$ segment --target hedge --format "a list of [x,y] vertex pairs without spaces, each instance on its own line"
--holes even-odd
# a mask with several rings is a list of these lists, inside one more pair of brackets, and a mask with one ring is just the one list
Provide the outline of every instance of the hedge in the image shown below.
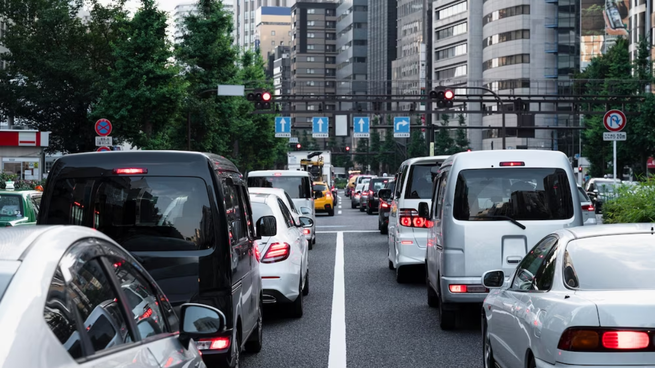
[[45,185],[46,180],[23,180],[18,178],[20,177],[16,174],[10,174],[3,171],[0,175],[0,189],[6,189],[6,181],[14,181],[14,190],[35,190],[37,186],[41,186],[43,188]]
[[617,196],[603,204],[603,223],[609,224],[626,223],[648,223],[655,222],[655,179],[650,179],[640,183],[636,186],[629,186],[623,185],[617,188]]

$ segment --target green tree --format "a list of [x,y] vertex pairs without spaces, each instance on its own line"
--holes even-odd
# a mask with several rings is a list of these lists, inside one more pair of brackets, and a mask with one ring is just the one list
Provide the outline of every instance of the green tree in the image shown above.
[[[80,152],[95,150],[93,121],[88,114],[102,93],[109,75],[109,67],[115,64],[116,59],[112,52],[111,44],[118,41],[120,37],[119,26],[127,15],[123,1],[117,1],[105,6],[94,0],[85,2],[90,6],[90,18],[84,21],[76,15],[83,5],[82,0],[69,1],[17,0],[0,1],[0,15],[6,28],[1,41],[9,51],[0,55],[0,59],[7,62],[8,68],[0,71],[0,108],[3,114],[15,116],[17,122],[42,131],[51,131],[50,145],[47,151]],[[123,136],[119,128],[111,134],[118,140]]]
[[368,170],[368,166],[370,163],[370,156],[362,153],[369,153],[369,144],[368,139],[359,139],[357,145],[355,152],[354,158],[355,162],[356,162],[362,166],[363,171]]
[[410,142],[408,148],[408,154],[409,158],[420,157],[427,155],[427,151],[426,142],[421,131],[415,130],[411,135]]
[[154,0],[142,0],[142,6],[136,13],[133,19],[122,22],[121,36],[113,45],[113,54],[116,59],[115,65],[111,67],[107,88],[92,115],[110,119],[120,133],[132,144],[143,149],[152,149],[167,148],[172,144],[171,139],[173,123],[179,114],[185,94],[185,84],[180,75],[180,69],[169,61],[173,56],[172,47],[166,35],[167,14],[157,8]]
[[378,173],[380,169],[381,159],[382,153],[380,153],[382,148],[381,137],[378,129],[372,129],[370,136],[370,152],[376,152],[377,154],[369,156],[370,158],[369,163],[371,167],[372,172]]
[[[450,134],[449,129],[437,129],[435,140],[435,155],[450,155],[454,153],[455,149],[455,143],[453,139]],[[449,116],[445,114],[442,114],[442,119],[441,126],[446,128],[449,124]]]
[[[456,130],[456,135],[454,140],[455,146],[458,152],[462,152],[467,151],[470,147],[470,143],[467,136],[467,132],[465,128],[460,128]],[[458,123],[460,127],[464,127],[466,124],[465,119],[463,114],[458,114]]]
[[[385,130],[384,140],[381,145],[382,156],[380,157],[380,161],[383,167],[383,171],[389,173],[394,173],[398,168],[400,164],[404,158],[399,155],[398,152],[396,143],[395,138],[393,133],[393,129],[390,128]],[[388,125],[392,125],[391,117],[388,117],[387,122]]]

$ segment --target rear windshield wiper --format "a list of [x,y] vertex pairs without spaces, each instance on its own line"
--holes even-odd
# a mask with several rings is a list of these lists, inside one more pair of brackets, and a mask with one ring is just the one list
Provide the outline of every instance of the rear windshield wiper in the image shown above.
[[482,219],[486,218],[497,219],[501,219],[509,221],[524,230],[526,229],[526,226],[514,219],[508,216],[500,215],[488,215],[486,216],[468,216],[471,218],[477,218]]

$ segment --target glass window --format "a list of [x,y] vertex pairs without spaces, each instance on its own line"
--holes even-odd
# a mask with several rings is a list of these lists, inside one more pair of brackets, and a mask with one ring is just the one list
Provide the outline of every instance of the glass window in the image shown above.
[[201,178],[181,177],[158,177],[122,176],[123,177],[64,179],[56,182],[48,213],[43,224],[75,224],[93,227],[109,236],[130,251],[167,250],[186,250],[207,249],[213,247],[213,228],[211,210],[205,182]]
[[530,64],[530,54],[518,54],[516,55],[512,55],[501,57],[491,59],[483,62],[483,71],[489,69],[518,64]]
[[440,165],[436,163],[431,163],[429,164],[416,164],[411,166],[407,187],[405,191],[405,199],[431,199],[432,193],[433,174],[431,172],[432,168]]
[[557,242],[557,238],[553,236],[548,236],[540,241],[523,259],[517,268],[511,288],[517,290],[533,290],[533,281],[545,258],[553,247]]
[[282,200],[278,199],[278,204],[288,227],[290,228],[294,226],[294,221],[292,216],[290,212]]
[[447,187],[447,182],[449,171],[444,171],[439,180],[438,185],[439,185],[438,190],[436,203],[435,210],[434,219],[442,219],[443,207],[444,200],[445,196],[445,192]]
[[586,192],[580,187],[578,187],[579,200],[582,202],[591,202],[591,201]]
[[275,30],[271,30],[271,36],[275,36],[276,35],[276,31]]
[[446,79],[462,77],[467,75],[467,64],[458,65],[458,66],[440,70],[435,71],[435,75],[437,79]]
[[239,241],[247,237],[247,225],[245,213],[243,210],[243,205],[240,199],[238,188],[234,185],[228,185],[224,183],[225,201],[225,208],[227,213],[232,240]]
[[483,17],[483,25],[486,25],[488,23],[505,18],[515,16],[526,14],[530,14],[530,5],[520,5],[498,10],[488,14]]
[[547,291],[552,288],[554,276],[556,268],[557,250],[556,244],[550,251],[540,269],[535,277],[534,288],[536,290],[543,291]]
[[653,244],[653,235],[649,234],[619,235],[593,237],[573,240],[567,244],[563,274],[564,283],[573,288],[578,288],[584,290],[655,290],[652,281],[655,277],[655,248]]
[[9,221],[24,217],[24,212],[22,196],[18,195],[0,195],[0,219],[5,221]]
[[383,189],[388,181],[388,179],[372,179],[369,183],[368,188],[374,192],[375,193],[376,193],[381,189]]
[[499,219],[494,216],[508,216],[516,220],[559,220],[572,218],[574,213],[572,196],[567,174],[563,169],[547,168],[495,168],[491,169],[482,169],[464,170],[459,173],[456,186],[453,211],[454,216],[457,220],[466,221]]
[[446,59],[461,55],[465,55],[467,52],[467,43],[458,45],[439,50],[435,52],[435,60],[439,60]]
[[444,19],[452,16],[458,14],[465,12],[467,9],[467,2],[463,2],[443,8],[436,11],[436,19]]
[[42,195],[40,194],[36,195],[32,195],[31,198],[33,204],[38,215],[38,213],[39,209],[40,211],[40,206]]
[[465,22],[460,24],[449,27],[436,31],[436,40],[439,40],[455,36],[461,34],[466,33],[467,31],[467,23]]
[[267,187],[284,189],[292,198],[306,198],[308,199],[312,197],[312,192],[309,190],[310,186],[309,178],[304,176],[274,176],[270,177],[248,177],[248,187]]
[[490,36],[483,40],[483,48],[493,45],[501,43],[515,40],[526,39],[530,39],[530,32],[529,28],[524,30],[516,30],[502,33]]
[[327,190],[327,186],[323,184],[314,184],[313,186],[313,190],[323,192]]
[[284,193],[287,199],[287,201],[292,211],[297,212],[298,212],[297,208],[296,208],[294,203],[292,199],[286,191]]
[[44,309],[44,319],[51,330],[73,359],[78,359],[84,356],[80,335],[77,329],[75,313],[72,309],[66,294],[66,285],[62,273],[58,267],[49,287],[46,303]]

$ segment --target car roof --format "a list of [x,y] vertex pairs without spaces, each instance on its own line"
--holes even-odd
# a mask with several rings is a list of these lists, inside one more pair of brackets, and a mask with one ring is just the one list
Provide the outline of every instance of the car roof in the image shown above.
[[442,160],[442,161],[447,159],[452,156],[446,155],[440,155],[438,156],[433,156],[417,157],[408,159],[404,161],[401,165],[412,165],[418,163],[427,162],[437,160]]
[[276,176],[296,176],[310,177],[310,173],[305,171],[299,170],[259,170],[257,171],[252,171],[248,173],[248,177],[255,176],[253,177],[275,176],[275,174],[280,174]]
[[604,224],[592,226],[581,226],[569,228],[563,230],[573,235],[577,239],[596,237],[620,235],[647,234],[653,234],[653,239],[655,240],[655,223],[631,223],[629,224]]
[[451,156],[442,163],[442,166],[455,165],[459,168],[473,168],[498,167],[500,162],[505,161],[518,161],[525,162],[525,167],[566,167],[570,169],[571,165],[567,157],[563,152],[546,150],[483,150],[481,151],[474,151],[457,153]]
[[19,195],[23,196],[31,194],[39,193],[43,193],[41,191],[33,190],[13,190],[15,191],[9,190],[0,190],[0,195]]

